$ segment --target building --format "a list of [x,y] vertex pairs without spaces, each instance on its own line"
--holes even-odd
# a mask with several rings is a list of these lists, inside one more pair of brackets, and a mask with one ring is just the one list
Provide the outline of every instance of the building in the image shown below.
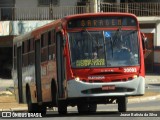
[[12,41],[15,36],[23,34],[52,21],[63,17],[67,15],[83,13],[90,12],[127,12],[132,13],[138,16],[138,19],[140,23],[141,30],[145,33],[149,40],[149,48],[146,59],[145,58],[146,70],[148,72],[155,72],[160,73],[160,36],[157,34],[160,33],[160,21],[159,17],[160,13],[159,8],[160,10],[160,4],[159,0],[141,0],[139,3],[139,0],[26,0],[1,0],[0,3],[0,55],[1,53],[0,60],[0,67],[1,65],[0,73],[0,77],[5,75],[8,76],[11,74],[12,62]]

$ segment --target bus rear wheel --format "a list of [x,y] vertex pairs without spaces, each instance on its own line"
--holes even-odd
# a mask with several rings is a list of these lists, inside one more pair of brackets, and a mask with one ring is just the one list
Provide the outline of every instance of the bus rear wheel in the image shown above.
[[42,114],[43,117],[44,115],[45,117],[46,113],[47,110],[45,106],[41,105],[42,106],[37,106],[38,110],[37,112]]
[[46,115],[46,107],[42,105],[39,106],[37,103],[32,103],[31,96],[31,94],[29,90],[28,93],[26,95],[27,100],[28,112],[31,113],[41,113],[43,116]]
[[121,97],[119,98],[118,99],[118,111],[121,112],[126,112],[127,110],[127,97]]
[[27,101],[28,111],[29,113],[33,113],[36,112],[37,108],[38,110],[37,104],[33,103],[32,104],[31,98],[31,94],[29,90],[26,95]]

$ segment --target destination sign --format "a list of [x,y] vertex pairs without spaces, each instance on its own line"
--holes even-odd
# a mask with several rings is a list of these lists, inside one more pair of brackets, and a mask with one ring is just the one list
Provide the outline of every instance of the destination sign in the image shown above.
[[104,66],[105,64],[105,60],[103,59],[85,59],[83,60],[78,60],[77,59],[76,64],[77,67],[81,67],[84,66],[82,67],[87,66]]
[[89,27],[107,27],[122,26],[137,26],[137,23],[135,19],[131,17],[94,17],[92,18],[82,18],[74,19],[68,22],[68,28],[74,28]]

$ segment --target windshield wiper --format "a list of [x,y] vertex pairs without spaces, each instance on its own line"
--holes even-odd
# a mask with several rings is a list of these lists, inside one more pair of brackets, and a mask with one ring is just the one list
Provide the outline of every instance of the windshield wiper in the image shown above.
[[112,47],[113,47],[117,44],[118,40],[118,38],[120,35],[121,30],[122,26],[120,26],[117,30],[115,34],[114,35],[112,41],[113,39],[112,43]]
[[111,43],[110,41],[112,52],[112,59],[113,57],[113,49],[115,45],[116,45],[119,40],[118,41],[118,37],[120,34],[122,26],[120,26],[117,30],[113,37],[113,38],[114,39],[110,38]]
[[93,61],[92,57],[93,55],[92,56],[93,52],[93,44],[94,38],[91,34],[86,28],[82,28],[81,32],[84,32],[85,31],[90,37],[92,41],[91,44],[92,48],[91,49],[91,61],[89,65],[85,67],[88,68],[92,65]]
[[98,41],[96,41],[96,40],[86,28],[82,28],[84,29],[80,32],[86,31],[88,35],[89,35],[92,40],[93,43],[95,39],[96,42],[96,48],[97,47],[99,48],[103,46],[101,45],[100,45]]

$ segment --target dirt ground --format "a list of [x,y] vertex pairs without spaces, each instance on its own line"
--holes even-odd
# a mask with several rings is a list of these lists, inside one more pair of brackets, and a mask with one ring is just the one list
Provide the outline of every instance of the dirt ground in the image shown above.
[[0,95],[0,109],[5,109],[10,110],[10,108],[24,107],[28,107],[27,106],[26,104],[18,104],[15,99],[15,96],[13,95]]
[[[1,109],[6,110],[10,110],[10,108],[27,108],[27,105],[25,104],[18,104],[15,99],[15,96],[12,94],[7,95],[9,94],[0,94],[0,109],[3,110]],[[139,98],[143,97],[152,96],[159,95],[159,93],[153,92],[146,92],[144,96],[138,96]],[[135,97],[128,97],[130,98],[128,99],[137,98],[137,96]]]

